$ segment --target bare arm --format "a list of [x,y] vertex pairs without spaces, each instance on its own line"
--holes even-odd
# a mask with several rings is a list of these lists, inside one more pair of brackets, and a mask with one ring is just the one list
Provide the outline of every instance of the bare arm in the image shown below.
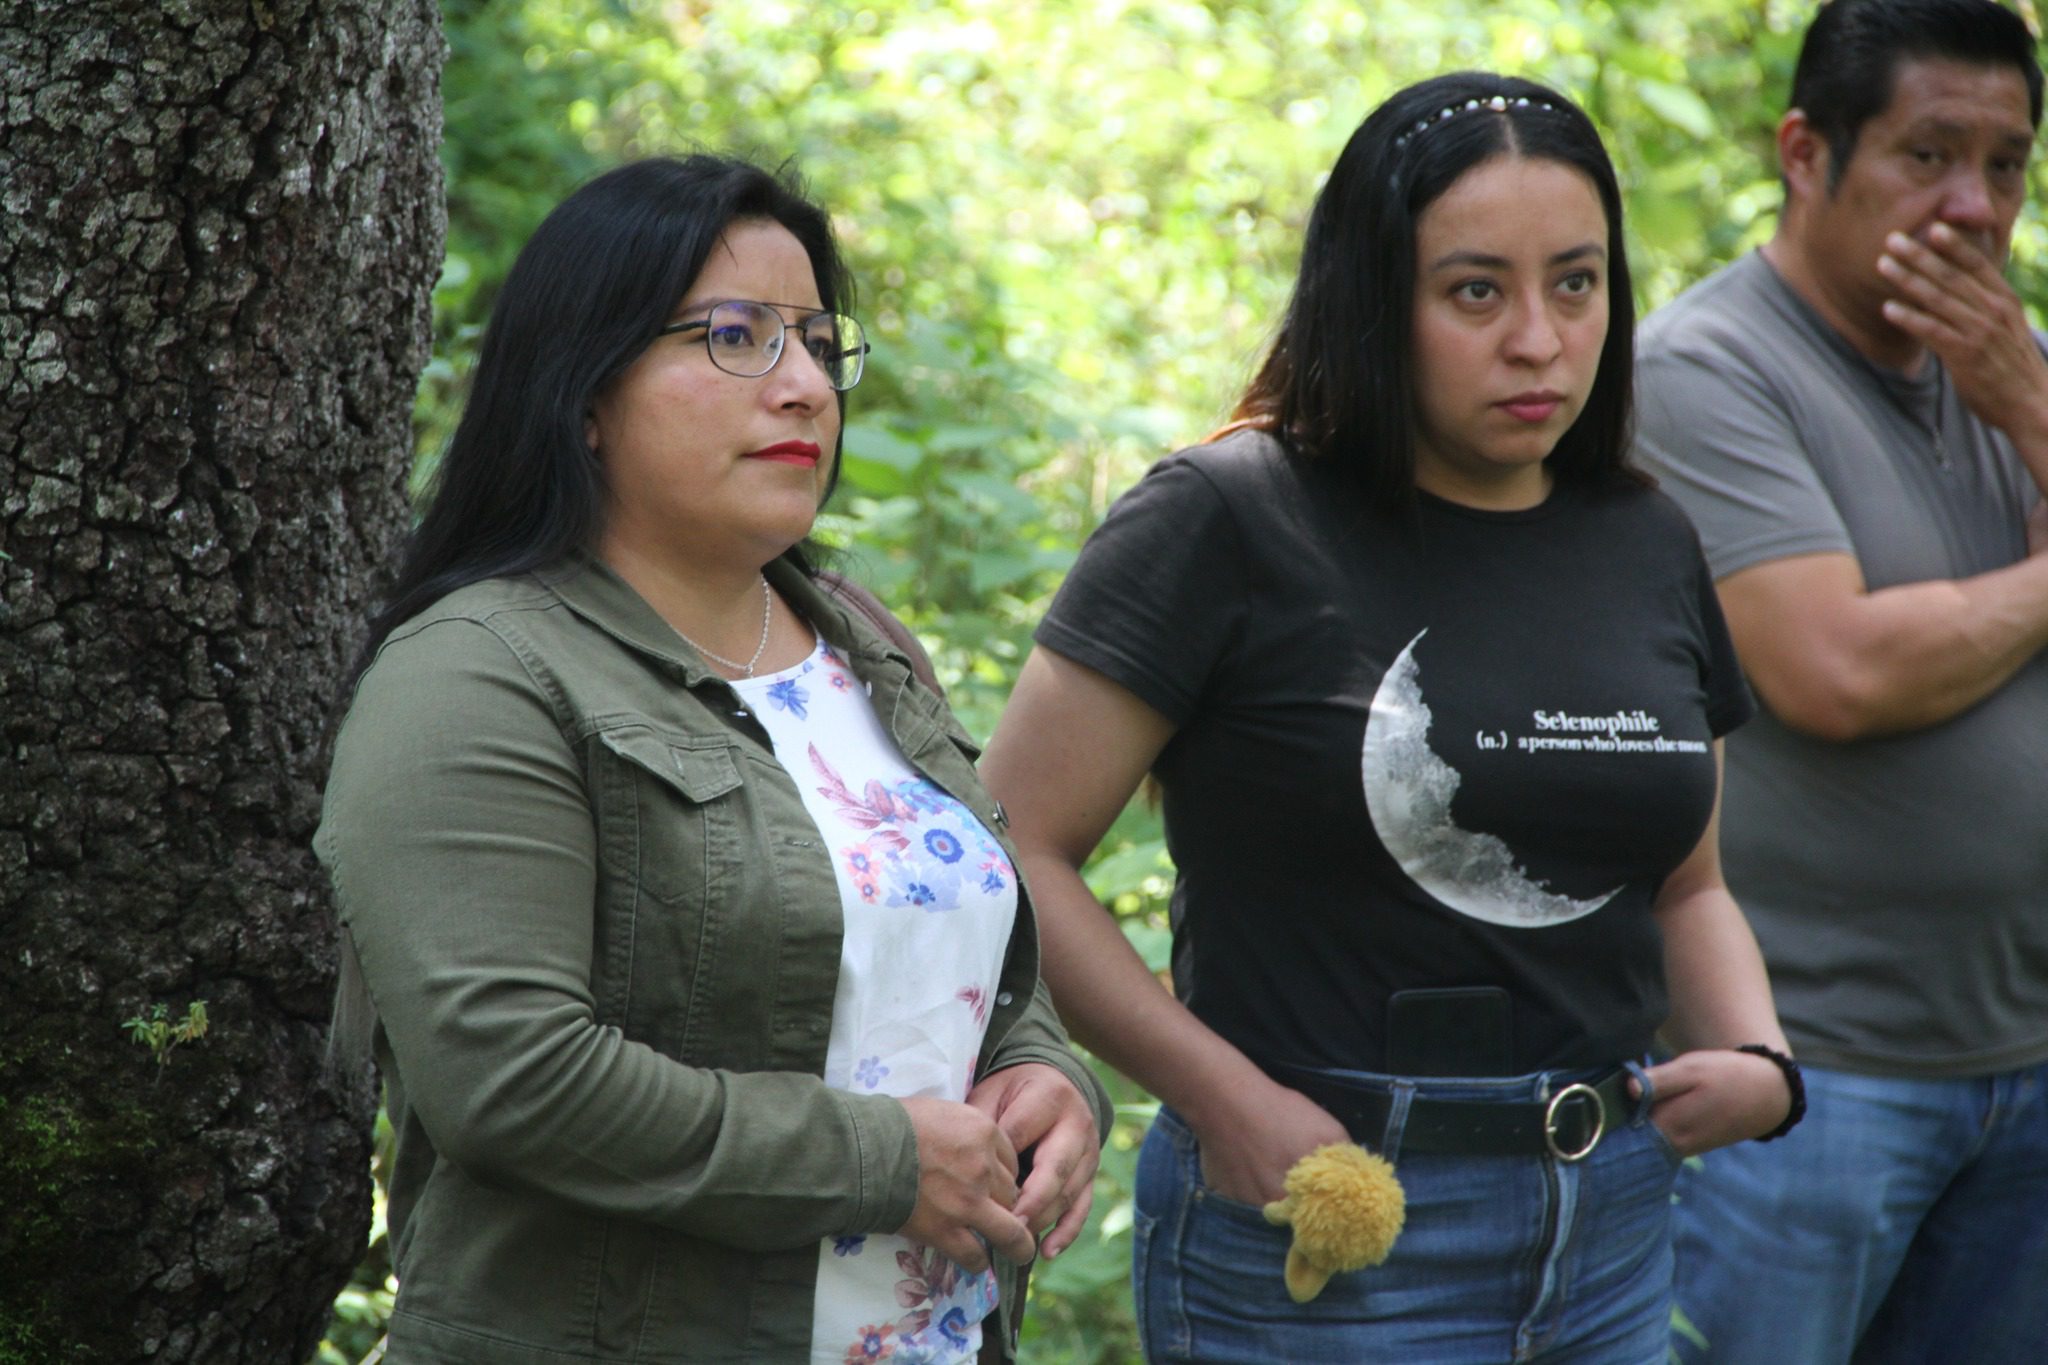
[[1172,723],[1130,692],[1091,669],[1041,647],[1030,656],[979,768],[985,784],[1005,806],[1041,923],[1043,975],[1073,1036],[1182,1114],[1201,1141],[1205,1180],[1224,1196],[1253,1204],[1280,1198],[1284,1174],[1295,1159],[1323,1143],[1347,1140],[1342,1126],[1308,1099],[1277,1084],[1164,990],[1078,875],[1081,867],[1172,735]]
[[[1662,886],[1652,909],[1665,938],[1665,970],[1671,1006],[1663,1037],[1679,1054],[1648,1072],[1655,1089],[1654,1119],[1681,1152],[1689,1155],[1768,1132],[1784,1118],[1791,1101],[1784,1077],[1768,1059],[1728,1050],[1752,1042],[1789,1052],[1775,1012],[1765,966],[1753,935],[1723,880],[1718,843],[1719,795],[1700,844]],[[1723,749],[1717,740],[1715,752],[1718,775]]]
[[[1725,884],[1719,849],[1720,799],[1717,793],[1714,809],[1698,845],[1660,887],[1652,909],[1665,938],[1665,964],[1672,1009],[1663,1034],[1676,1049],[1723,1048],[1760,1042],[1782,1051],[1787,1046],[1777,1020],[1765,966],[1753,934]],[[1718,787],[1725,746],[1718,740],[1714,745]]]
[[[1768,705],[1788,725],[1824,739],[1840,741],[1923,728],[1954,716],[1994,691],[2048,643],[2048,557],[2043,548],[2047,514],[2037,507],[2029,528],[2030,555],[2014,565],[1966,579],[1928,581],[1868,591],[1856,561],[1845,553],[1798,556],[1749,566],[1722,580],[1722,599],[1743,660]],[[1894,232],[1876,266],[1896,295],[1883,306],[1886,321],[1940,358],[1963,401],[1979,419],[2005,432],[2037,487],[2048,494],[2048,364],[2020,301],[1991,258],[1947,224],[1935,224],[1924,242]]]
[[1721,601],[1746,670],[1768,707],[1790,727],[1824,739],[1842,741],[1922,728],[1949,719],[1996,690],[2048,643],[2048,554],[2038,550],[2016,564],[1967,579],[1929,581],[1868,590],[1854,556],[1838,553],[1791,556],[1755,564],[1730,574],[1719,583]]

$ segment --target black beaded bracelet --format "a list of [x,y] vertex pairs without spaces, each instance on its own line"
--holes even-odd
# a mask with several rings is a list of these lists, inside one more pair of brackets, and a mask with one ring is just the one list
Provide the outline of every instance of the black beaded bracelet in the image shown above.
[[1799,1066],[1791,1056],[1762,1044],[1744,1044],[1732,1050],[1762,1057],[1775,1065],[1783,1075],[1791,1095],[1791,1104],[1785,1119],[1770,1131],[1757,1137],[1756,1141],[1767,1142],[1782,1137],[1802,1120],[1806,1111],[1805,1088]]

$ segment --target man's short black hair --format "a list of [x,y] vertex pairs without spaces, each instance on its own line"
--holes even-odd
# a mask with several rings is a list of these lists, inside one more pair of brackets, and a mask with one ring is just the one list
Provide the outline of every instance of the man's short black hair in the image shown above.
[[1978,65],[2011,65],[2021,72],[2027,85],[2031,124],[2038,128],[2042,117],[2043,78],[2034,39],[2019,16],[1994,0],[1833,0],[1823,5],[1804,37],[1790,99],[1830,149],[1830,188],[1842,177],[1864,124],[1890,105],[1899,63],[1909,59],[1945,58]]

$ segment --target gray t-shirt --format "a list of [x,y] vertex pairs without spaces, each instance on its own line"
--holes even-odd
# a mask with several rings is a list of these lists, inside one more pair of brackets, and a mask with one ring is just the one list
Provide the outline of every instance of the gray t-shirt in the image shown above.
[[[1847,1070],[1906,1076],[1976,1075],[2048,1060],[2048,653],[2034,658],[1993,695],[1947,722],[1908,734],[1841,744],[1793,733],[1767,711],[1728,743],[1722,832],[1727,879],[1761,940],[1786,1032],[1804,1059]],[[1699,284],[1649,319],[1640,333],[1638,457],[1696,522],[1716,578],[1773,558],[1821,552],[1853,553],[1870,587],[1981,575],[2026,555],[2025,516],[2040,496],[2008,440],[1969,412],[1937,362],[1912,381],[1863,359],[1754,253]]]

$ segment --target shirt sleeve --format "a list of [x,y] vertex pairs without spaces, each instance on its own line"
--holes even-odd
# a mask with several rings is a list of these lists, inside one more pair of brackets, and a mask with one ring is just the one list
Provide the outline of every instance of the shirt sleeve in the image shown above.
[[742,1073],[688,1067],[598,1021],[590,984],[597,871],[596,829],[580,763],[535,678],[486,626],[451,619],[389,642],[362,681],[339,738],[317,842],[409,1106],[439,1154],[483,1181],[543,1193],[599,1215],[638,1219],[748,1250],[790,1249],[831,1234],[895,1230],[910,1217],[917,1191],[916,1140],[905,1109],[894,1100],[831,1090],[816,1076],[780,1072]]
[[1241,632],[1248,594],[1238,529],[1223,495],[1208,474],[1184,456],[1172,456],[1154,466],[1113,508],[1089,539],[1034,635],[1039,644],[1107,676],[1179,727],[1193,717],[1218,662]]
[[1698,530],[1715,579],[1764,561],[1810,553],[1855,553],[1845,524],[1814,470],[1784,406],[1773,398],[1769,383],[1737,357],[1701,340],[1648,347],[1638,360],[1636,457],[1690,516]]

